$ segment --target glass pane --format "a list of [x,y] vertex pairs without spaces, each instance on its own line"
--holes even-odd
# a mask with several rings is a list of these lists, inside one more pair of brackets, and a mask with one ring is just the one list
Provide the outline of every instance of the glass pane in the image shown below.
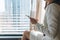
[[31,3],[31,1],[29,0],[0,0],[0,13],[1,11],[0,16],[0,34],[22,34],[23,32],[23,31],[31,29],[30,28],[30,22],[29,18],[24,15],[29,15],[30,17],[30,13],[31,7],[30,9]]

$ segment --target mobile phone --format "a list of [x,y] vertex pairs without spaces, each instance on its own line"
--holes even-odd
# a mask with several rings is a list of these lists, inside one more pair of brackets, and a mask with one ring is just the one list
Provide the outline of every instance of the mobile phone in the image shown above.
[[30,16],[26,15],[28,18],[32,18]]

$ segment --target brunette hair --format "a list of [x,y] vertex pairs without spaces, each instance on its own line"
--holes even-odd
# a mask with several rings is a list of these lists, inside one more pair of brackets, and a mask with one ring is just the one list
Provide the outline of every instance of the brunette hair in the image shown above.
[[55,3],[59,5],[60,5],[60,0],[53,0],[53,3]]
[[[53,3],[57,3],[56,4],[60,5],[60,0],[53,0],[52,4]],[[48,6],[46,1],[45,8]],[[51,4],[51,3],[50,2],[50,4]]]

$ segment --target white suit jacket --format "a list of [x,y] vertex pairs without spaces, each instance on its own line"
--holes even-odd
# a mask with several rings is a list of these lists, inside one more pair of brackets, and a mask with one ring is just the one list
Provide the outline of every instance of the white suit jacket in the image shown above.
[[44,36],[43,40],[60,40],[60,5],[53,3],[49,5],[48,5],[46,9],[46,12],[44,20],[44,26],[43,27],[38,23],[36,24],[36,28],[38,31],[42,31],[46,36]]

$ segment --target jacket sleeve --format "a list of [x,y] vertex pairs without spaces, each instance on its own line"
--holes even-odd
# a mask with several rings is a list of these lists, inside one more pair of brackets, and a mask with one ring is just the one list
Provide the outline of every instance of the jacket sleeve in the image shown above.
[[58,28],[59,26],[58,25],[59,21],[58,23],[59,19],[59,12],[57,11],[57,7],[56,6],[51,4],[51,5],[48,6],[46,10],[47,16],[46,14],[47,18],[47,24],[48,26],[47,30],[47,34],[45,34],[52,38],[55,38],[57,34]]
[[37,31],[43,32],[43,26],[44,28],[43,24],[41,24],[37,23],[35,27]]

